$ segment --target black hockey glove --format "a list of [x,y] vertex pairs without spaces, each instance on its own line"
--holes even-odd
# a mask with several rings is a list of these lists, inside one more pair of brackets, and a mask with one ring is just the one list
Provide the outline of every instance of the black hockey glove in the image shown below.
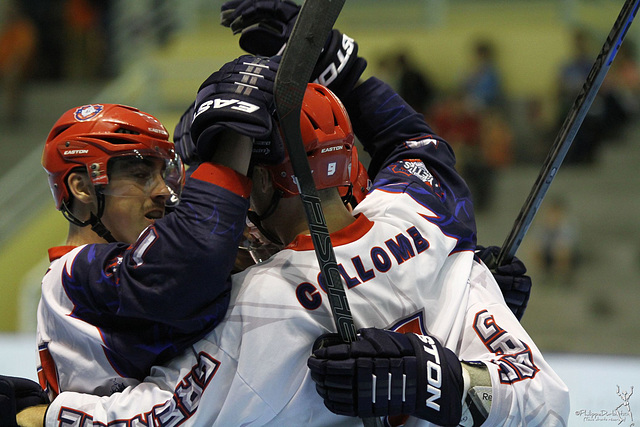
[[14,377],[0,375],[0,426],[17,426],[16,415],[25,408],[37,405],[50,403],[47,395],[40,385],[29,379]]
[[399,333],[373,328],[359,330],[358,339],[351,343],[343,343],[337,334],[327,334],[320,337],[315,342],[312,355],[307,361],[317,391],[324,400],[325,406],[336,414],[361,417],[411,415],[439,425],[457,425],[461,418],[462,408],[463,380],[461,363],[453,352],[443,347],[434,337]]
[[493,275],[501,290],[506,303],[518,320],[521,320],[526,309],[529,300],[532,284],[531,278],[525,274],[527,270],[523,262],[515,256],[509,264],[496,267],[495,260],[501,248],[494,246],[486,247],[477,246],[477,255],[491,270]]
[[276,55],[287,41],[290,35],[299,11],[300,6],[290,0],[232,0],[224,3],[221,8],[221,22],[223,26],[230,27],[234,34],[241,33],[239,43],[242,49],[255,55],[270,56]]
[[311,76],[311,81],[321,84],[327,87],[340,98],[343,99],[349,94],[360,78],[368,64],[365,59],[357,56],[358,50],[358,44],[351,38],[337,30],[333,29],[328,38]]
[[251,161],[255,163],[266,164],[279,164],[284,158],[284,146],[274,123],[275,106],[273,99],[274,82],[280,57],[264,58],[245,55],[224,65],[220,70],[215,72],[201,85],[196,98],[194,118],[190,128],[191,138],[195,143],[197,153],[201,160],[208,160],[211,156],[216,143],[215,136],[225,128],[254,139],[254,148]]
[[176,151],[184,163],[191,166],[200,163],[201,160],[197,152],[196,147],[191,138],[191,134],[190,130],[193,119],[195,102],[190,104],[190,105],[181,117],[174,130],[173,139]]
[[[301,6],[287,0],[232,0],[222,4],[222,25],[229,26],[233,30],[234,34],[241,33],[239,44],[242,49],[252,54],[269,56],[278,53],[289,38]],[[367,66],[366,60],[357,56],[358,46],[354,40],[334,28],[330,34],[311,76],[311,81],[322,84],[332,90],[340,99],[348,94],[357,82]]]

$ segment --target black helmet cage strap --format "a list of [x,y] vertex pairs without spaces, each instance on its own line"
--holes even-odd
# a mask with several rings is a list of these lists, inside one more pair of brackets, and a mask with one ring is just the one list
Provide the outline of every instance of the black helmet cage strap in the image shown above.
[[[255,212],[251,210],[247,212],[247,216],[252,223],[256,226],[262,235],[274,244],[282,246],[285,245],[274,234],[267,230],[262,225],[262,221],[271,216],[275,211],[280,200],[285,193],[276,187],[269,206],[262,215],[259,215]],[[350,184],[347,193],[341,198],[344,204],[351,203],[354,208],[357,203],[353,197],[353,184]]]
[[97,215],[91,212],[90,217],[87,221],[83,221],[77,218],[71,211],[67,204],[63,199],[61,207],[61,211],[66,219],[73,224],[80,227],[91,226],[91,229],[100,237],[111,243],[117,242],[108,229],[104,225],[101,220],[101,218],[104,212],[105,204],[105,197],[101,186],[94,186],[96,192],[98,207]]
[[349,202],[353,208],[357,205],[357,204],[354,197],[353,196],[353,184],[350,184],[345,195],[341,197],[342,201],[346,206]]
[[262,225],[262,221],[271,216],[275,211],[280,200],[284,194],[281,190],[276,188],[276,191],[274,191],[270,204],[266,210],[262,215],[259,215],[255,212],[250,210],[247,212],[247,216],[251,222],[255,225],[263,236],[273,243],[277,245],[282,246],[283,244],[278,237],[269,231],[265,229]]

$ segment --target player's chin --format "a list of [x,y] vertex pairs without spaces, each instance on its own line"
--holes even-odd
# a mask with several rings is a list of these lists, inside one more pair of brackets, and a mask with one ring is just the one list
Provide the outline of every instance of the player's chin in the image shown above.
[[148,227],[154,225],[158,218],[154,217],[149,217],[145,215],[137,221],[136,222],[131,224],[132,226],[132,230],[138,231],[138,234],[141,233]]

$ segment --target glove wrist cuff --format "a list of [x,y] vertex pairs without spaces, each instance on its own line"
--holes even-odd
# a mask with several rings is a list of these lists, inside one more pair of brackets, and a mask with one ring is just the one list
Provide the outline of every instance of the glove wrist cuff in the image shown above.
[[461,425],[467,427],[482,425],[488,418],[492,403],[492,386],[490,374],[486,364],[479,362],[472,362],[462,361],[461,363],[464,381],[464,389],[462,403],[463,404]]

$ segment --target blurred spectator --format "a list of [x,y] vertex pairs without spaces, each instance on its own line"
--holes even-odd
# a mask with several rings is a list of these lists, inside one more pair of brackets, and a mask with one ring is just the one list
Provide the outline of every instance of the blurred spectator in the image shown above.
[[4,121],[14,124],[22,120],[25,112],[24,97],[25,86],[32,73],[37,46],[37,31],[32,21],[23,11],[20,4],[11,0],[5,4],[5,18],[4,25],[0,30],[0,91],[2,102],[1,114]]
[[537,166],[541,164],[548,154],[549,148],[557,135],[557,130],[551,120],[556,118],[548,114],[541,96],[536,95],[521,98],[520,103],[514,103],[514,112],[511,116],[515,122],[513,126],[514,132],[513,161],[520,163],[529,163]]
[[156,33],[156,38],[159,46],[165,46],[170,40],[177,28],[176,15],[168,5],[170,3],[166,0],[153,0],[152,5],[157,16],[155,17],[154,21],[150,26],[155,27]]
[[456,153],[457,160],[459,167],[466,162],[470,148],[478,145],[480,140],[480,119],[477,113],[473,109],[469,107],[465,92],[458,90],[451,94],[442,98],[434,107],[430,122],[437,134],[446,139],[453,147]]
[[469,185],[473,196],[474,206],[479,213],[490,208],[493,197],[497,170],[511,164],[513,160],[512,146],[513,142],[513,133],[504,113],[504,95],[502,89],[501,77],[495,58],[495,50],[492,44],[485,40],[478,40],[473,46],[473,59],[474,65],[468,75],[464,76],[455,92],[434,107],[431,122],[437,132],[451,143],[456,151],[458,169]]
[[573,33],[572,47],[573,51],[570,59],[567,63],[563,64],[559,72],[558,90],[561,100],[567,107],[573,104],[574,100],[584,84],[589,72],[593,65],[596,55],[594,49],[592,49],[588,33],[582,29],[576,29]]
[[434,86],[424,71],[420,70],[418,66],[414,63],[407,53],[399,53],[396,58],[396,64],[399,76],[399,83],[398,92],[407,102],[412,107],[419,112],[425,114],[432,104],[436,95]]
[[[602,86],[606,88],[613,105],[608,115],[611,119],[607,125],[614,126],[618,124],[623,127],[637,117],[640,110],[640,64],[638,64],[636,46],[632,40],[627,40],[621,45]],[[616,116],[616,107],[618,110]],[[615,123],[618,119],[619,123]]]
[[574,218],[570,213],[566,201],[560,197],[551,197],[544,201],[540,214],[540,220],[536,225],[533,235],[534,249],[534,257],[536,264],[544,275],[543,283],[549,285],[573,285],[574,274],[578,263],[578,231]]
[[37,62],[37,66],[34,71],[34,78],[49,80],[58,80],[64,78],[64,71],[63,67],[65,46],[64,47],[63,15],[64,5],[66,0],[15,0],[23,5],[23,10],[31,19],[37,28],[38,48],[36,56]]
[[487,40],[479,40],[474,44],[473,51],[473,64],[470,73],[464,78],[463,87],[470,99],[474,108],[480,110],[491,107],[503,107],[504,98],[501,75],[497,66],[495,49],[492,43]]
[[484,190],[486,174],[483,160],[479,155],[481,148],[481,117],[469,104],[465,92],[456,89],[452,94],[445,96],[434,105],[429,121],[435,132],[450,143],[456,153],[456,167],[467,182],[474,198],[474,204],[477,211],[482,211],[484,198],[488,193]]
[[472,107],[470,101],[465,92],[458,90],[435,105],[430,118],[430,122],[436,132],[448,141],[453,147],[456,152],[457,168],[465,179],[471,190],[475,209],[479,212],[485,211],[490,208],[493,197],[497,170],[512,164],[513,160],[512,146],[513,142],[513,134],[510,127],[497,107],[487,108],[480,111]]
[[480,134],[479,149],[475,161],[469,165],[466,172],[468,181],[474,180],[478,182],[471,185],[474,196],[474,206],[481,211],[485,211],[491,207],[498,170],[505,168],[513,163],[513,133],[501,110],[497,107],[491,107],[483,110],[480,116]]
[[502,76],[497,63],[495,46],[491,41],[484,39],[477,39],[473,45],[472,52],[472,66],[469,73],[463,79],[462,88],[467,98],[467,103],[477,115],[480,127],[478,144],[473,148],[472,157],[473,161],[467,163],[463,174],[470,184],[474,199],[474,205],[480,212],[485,211],[491,207],[497,170],[511,164],[513,155],[512,150],[513,134],[505,113],[506,100],[503,90]]
[[378,65],[380,69],[380,74],[384,76],[410,106],[422,114],[426,114],[436,98],[437,93],[436,89],[425,71],[420,69],[420,66],[416,64],[410,54],[406,52],[392,53],[392,55],[383,57],[379,60]]
[[[566,156],[565,163],[572,164],[593,164],[597,159],[598,148],[604,140],[614,138],[619,135],[620,127],[624,121],[624,111],[613,91],[612,82],[609,81],[601,87],[582,123]],[[558,77],[558,104],[556,124],[556,129],[560,129],[583,86],[597,57],[598,51],[592,44],[588,33],[583,29],[576,29],[573,33],[573,53],[571,59],[561,67]]]
[[90,80],[104,76],[108,67],[105,62],[107,50],[107,41],[104,24],[105,20],[103,14],[107,12],[103,8],[110,2],[87,0],[66,0],[64,12],[66,39],[66,57],[65,78]]

